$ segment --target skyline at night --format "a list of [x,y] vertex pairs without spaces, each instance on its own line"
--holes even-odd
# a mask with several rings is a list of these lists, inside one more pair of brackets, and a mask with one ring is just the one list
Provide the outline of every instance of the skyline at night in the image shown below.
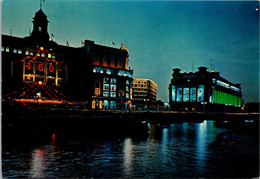
[[[183,71],[190,72],[195,72],[199,66],[207,66],[211,71],[211,65],[217,73],[219,71],[221,76],[234,83],[240,83],[242,88],[243,100],[246,102],[259,102],[259,2],[255,1],[242,1],[230,2],[226,1],[200,2],[187,2],[165,1],[161,2],[157,1],[152,2],[148,1],[118,1],[114,2],[110,1],[89,1],[45,0],[41,8],[47,16],[49,21],[48,33],[54,35],[53,40],[60,44],[66,45],[67,41],[71,47],[81,47],[81,42],[87,39],[92,40],[97,44],[119,48],[121,43],[130,51],[130,67],[134,69],[134,77],[152,79],[159,85],[157,99],[165,102],[169,102],[169,97],[168,86],[171,78],[173,68],[179,68]],[[32,19],[40,7],[40,0],[32,1],[6,0],[2,2],[2,34],[10,35],[20,37],[28,36],[30,31],[32,31]]]

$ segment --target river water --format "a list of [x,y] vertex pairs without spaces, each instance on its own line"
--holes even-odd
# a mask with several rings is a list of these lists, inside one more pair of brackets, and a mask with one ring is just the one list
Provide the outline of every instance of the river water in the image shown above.
[[259,150],[258,134],[249,134],[245,132],[230,130],[216,127],[213,121],[205,121],[201,123],[190,123],[172,124],[165,126],[160,126],[150,125],[150,130],[148,134],[126,135],[110,135],[104,134],[97,137],[85,134],[89,136],[76,136],[58,141],[58,135],[54,134],[48,140],[27,142],[4,142],[2,149],[2,173],[3,177],[28,178],[73,178],[96,177],[100,178],[109,177],[167,177],[171,178],[178,177],[212,177],[216,178],[225,177],[251,177],[258,176]]

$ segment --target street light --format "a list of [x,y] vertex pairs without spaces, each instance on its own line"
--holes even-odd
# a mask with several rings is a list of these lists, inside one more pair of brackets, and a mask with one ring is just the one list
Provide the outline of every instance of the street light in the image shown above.
[[205,114],[205,104],[206,106],[207,102],[201,102],[202,105],[203,103],[203,111]]
[[149,99],[148,100],[147,98],[143,100],[146,101],[146,109],[148,112],[148,103]]

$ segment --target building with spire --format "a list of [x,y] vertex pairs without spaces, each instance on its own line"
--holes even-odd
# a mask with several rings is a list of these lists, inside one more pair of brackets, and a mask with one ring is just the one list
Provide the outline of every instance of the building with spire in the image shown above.
[[88,108],[97,109],[119,109],[128,108],[131,104],[131,90],[133,70],[128,67],[129,56],[129,52],[122,44],[120,48],[114,48],[97,44],[93,41],[85,40],[82,47],[71,47],[59,44],[51,39],[48,30],[48,20],[46,15],[40,7],[33,19],[33,31],[28,37],[17,37],[6,35],[2,35],[2,89],[3,99],[9,99],[18,101],[22,98],[24,102],[28,101],[32,103],[32,99],[37,99],[41,98],[41,102],[49,100],[56,101],[57,103],[76,102],[83,102]]

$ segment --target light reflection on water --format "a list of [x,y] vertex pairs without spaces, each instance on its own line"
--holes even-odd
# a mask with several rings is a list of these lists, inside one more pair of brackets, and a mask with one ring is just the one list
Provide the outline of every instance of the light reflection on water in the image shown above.
[[[171,124],[167,126],[159,127],[155,125],[150,125],[150,133],[145,137],[138,136],[126,137],[122,136],[107,138],[101,138],[90,140],[81,139],[58,144],[52,139],[49,144],[45,144],[34,146],[13,147],[3,148],[3,177],[24,177],[37,178],[60,177],[66,178],[77,177],[208,177],[218,177],[215,172],[209,173],[212,169],[217,170],[216,165],[209,165],[209,161],[214,161],[216,157],[212,148],[210,148],[211,143],[215,141],[218,134],[227,130],[214,127],[212,121],[205,121],[202,123],[193,123]],[[19,163],[26,163],[23,167],[15,166]]]

